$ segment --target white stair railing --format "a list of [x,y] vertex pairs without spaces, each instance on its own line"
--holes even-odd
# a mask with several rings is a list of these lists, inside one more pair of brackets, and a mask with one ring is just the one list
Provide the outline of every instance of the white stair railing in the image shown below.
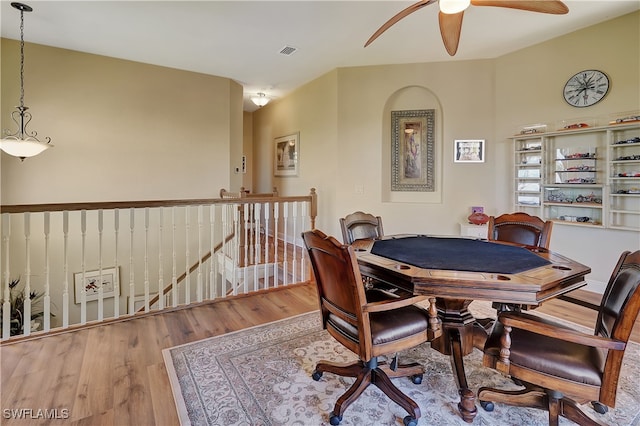
[[[134,316],[138,310],[149,312],[303,281],[308,275],[299,242],[299,232],[314,227],[317,208],[315,190],[310,195],[294,197],[248,197],[193,200],[2,206],[0,215],[2,239],[0,302],[2,326],[0,330],[2,341],[14,338]],[[129,238],[121,238],[121,230],[129,228]],[[165,239],[167,228],[172,235]]]

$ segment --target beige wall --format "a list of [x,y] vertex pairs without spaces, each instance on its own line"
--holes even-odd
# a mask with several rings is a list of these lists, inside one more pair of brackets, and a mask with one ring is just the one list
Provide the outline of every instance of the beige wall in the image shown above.
[[[254,181],[267,188],[271,182],[273,138],[292,131],[301,131],[302,176],[279,181],[286,193],[298,192],[311,185],[320,187],[320,211],[317,227],[339,237],[338,218],[352,211],[361,210],[382,215],[386,234],[408,232],[434,234],[457,234],[472,205],[484,206],[488,215],[512,211],[512,155],[510,137],[523,124],[550,121],[640,109],[639,27],[640,13],[634,13],[492,60],[341,68],[312,82],[292,95],[254,113],[254,147],[257,160]],[[441,194],[389,194],[388,188],[391,135],[389,130],[390,110],[437,109],[436,126],[440,138],[436,155],[440,161],[437,176]],[[591,266],[590,285],[597,291],[605,283],[621,251],[640,249],[640,234],[636,232],[559,226],[553,230],[552,249]],[[577,71],[590,68],[602,69],[612,78],[612,89],[603,102],[584,111],[567,106],[562,97],[562,89],[566,80]],[[453,143],[454,139],[486,139],[486,162],[477,164],[453,163]]]
[[[510,176],[511,141],[507,139],[521,125],[541,122],[550,124],[551,128],[557,128],[561,120],[585,117],[600,118],[600,124],[606,123],[611,113],[640,110],[640,13],[636,12],[496,59],[496,137],[498,141],[497,176]],[[593,271],[589,278],[601,284],[606,282],[621,252],[640,249],[640,232],[575,227],[555,223],[550,248],[590,266]],[[609,76],[611,83],[610,91],[602,101],[592,107],[584,108],[571,107],[563,100],[562,89],[566,81],[577,72],[586,69],[600,69]],[[503,195],[498,200],[500,209],[509,209],[509,194],[513,188],[511,180],[497,181],[496,189]]]
[[[343,149],[338,140],[337,118],[337,87],[338,71],[334,70],[304,86],[285,98],[273,101],[253,114],[254,142],[254,174],[253,187],[258,192],[269,192],[273,186],[277,187],[280,194],[285,196],[307,194],[312,187],[316,188],[319,200],[317,228],[327,229],[335,217],[335,201],[340,185],[338,169],[344,156]],[[300,131],[299,176],[273,177],[274,143],[275,138]]]
[[[160,67],[27,43],[25,49],[25,103],[33,114],[33,120],[29,127],[41,136],[50,136],[55,147],[38,156],[22,161],[4,154],[1,160],[2,194],[2,204],[190,198],[216,197],[220,187],[228,187],[234,175],[230,168],[231,163],[239,163],[242,144],[242,87],[229,79]],[[16,129],[9,117],[19,99],[19,42],[2,38],[2,107],[0,113],[2,128]]]

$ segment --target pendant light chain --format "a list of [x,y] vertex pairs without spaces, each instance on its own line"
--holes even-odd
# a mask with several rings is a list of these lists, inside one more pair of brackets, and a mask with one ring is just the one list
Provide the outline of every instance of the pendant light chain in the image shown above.
[[24,11],[21,9],[20,14],[21,21],[20,19],[20,53],[21,57],[20,64],[20,107],[23,108],[24,106]]

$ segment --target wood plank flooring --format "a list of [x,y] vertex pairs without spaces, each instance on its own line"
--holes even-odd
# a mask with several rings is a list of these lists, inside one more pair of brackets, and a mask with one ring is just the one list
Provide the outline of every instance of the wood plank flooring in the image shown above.
[[[223,300],[186,309],[80,330],[43,338],[0,346],[1,382],[1,424],[6,425],[130,425],[178,425],[175,406],[161,353],[162,349],[315,310],[319,307],[314,284],[286,286],[277,290]],[[587,309],[556,300],[544,304],[539,310],[591,327],[596,316]],[[38,409],[57,410],[58,417],[64,417],[67,412],[69,419],[45,420],[6,419],[5,409],[32,409],[35,416]],[[640,343],[640,328],[636,322],[633,340]]]

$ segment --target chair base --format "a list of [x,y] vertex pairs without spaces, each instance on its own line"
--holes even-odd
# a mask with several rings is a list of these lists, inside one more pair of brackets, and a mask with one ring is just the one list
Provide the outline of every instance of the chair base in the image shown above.
[[514,406],[528,407],[541,409],[549,412],[549,426],[558,426],[560,415],[582,426],[605,426],[590,417],[583,412],[575,401],[565,396],[558,392],[547,390],[535,385],[525,382],[521,382],[525,388],[520,390],[504,390],[485,387],[481,387],[478,391],[478,399],[482,407],[487,411],[493,411],[493,402],[499,402]]
[[416,425],[421,413],[417,403],[398,389],[389,378],[402,377],[411,377],[413,382],[417,384],[421,382],[424,369],[419,363],[399,364],[394,371],[386,362],[378,362],[377,357],[367,362],[359,361],[350,364],[336,363],[328,361],[319,361],[311,377],[315,380],[319,380],[324,372],[328,372],[345,377],[355,377],[356,381],[352,385],[337,401],[332,412],[330,421],[333,426],[338,425],[345,411],[364,391],[370,384],[374,384],[393,401],[399,405],[410,414],[404,418],[404,425]]

